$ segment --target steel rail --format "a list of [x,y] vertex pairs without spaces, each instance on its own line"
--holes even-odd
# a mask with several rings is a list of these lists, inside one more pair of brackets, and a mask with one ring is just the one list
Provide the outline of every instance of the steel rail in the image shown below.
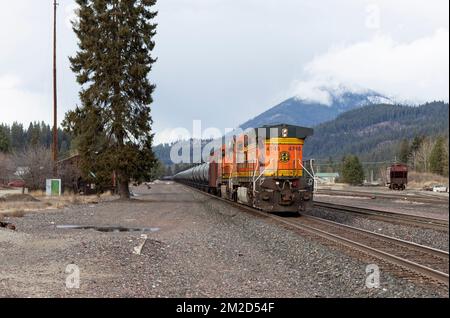
[[416,195],[398,195],[386,193],[377,193],[348,191],[334,190],[317,190],[316,194],[342,196],[348,196],[368,198],[373,198],[373,197],[385,199],[391,199],[412,201],[424,203],[440,204],[449,205],[449,198],[433,197],[429,195],[424,195],[420,196]]
[[[299,229],[328,240],[345,246],[354,249],[392,264],[414,272],[418,274],[432,279],[449,287],[449,274],[401,257],[392,254],[356,241],[334,234],[300,222],[296,222],[289,219],[272,214],[213,195],[187,185],[186,187],[213,199],[224,202],[243,211],[260,216],[264,218],[269,218],[292,228]],[[304,218],[318,221],[319,222],[333,224],[334,228],[338,226],[349,231],[359,232],[368,235],[376,236],[379,239],[383,239],[389,242],[396,242],[397,244],[425,252],[425,251],[435,256],[439,256],[448,260],[448,252],[428,247],[380,234],[352,227],[331,221],[308,216],[301,216]],[[296,219],[301,221],[301,218]]]
[[[346,238],[311,226],[294,222],[287,222],[284,220],[279,220],[292,226],[309,230],[311,233],[316,234],[322,237],[345,245],[351,248],[355,248],[360,251],[379,258],[388,262],[402,267],[433,279],[448,286],[449,286],[449,274],[420,264],[384,251],[380,249],[374,248],[362,243],[352,240]],[[433,249],[430,248],[433,254],[436,252],[440,254],[446,252]],[[396,239],[389,237],[390,242],[391,241]],[[428,248],[423,246],[419,249]],[[448,252],[447,254],[447,264],[448,262]]]
[[449,257],[449,252],[438,249],[432,247],[426,246],[413,242],[408,241],[378,233],[363,229],[344,224],[329,220],[307,215],[303,215],[302,218],[305,219],[309,219],[329,225],[348,229],[352,231],[356,232],[370,236],[399,245],[409,248],[411,248],[443,258],[446,258],[448,263]]
[[353,206],[350,206],[332,203],[320,201],[315,201],[313,206],[317,207],[331,209],[339,211],[343,213],[351,213],[363,215],[371,217],[379,220],[392,222],[393,221],[410,224],[423,227],[426,227],[443,230],[449,230],[449,221],[447,220],[426,217],[400,213],[366,208]]

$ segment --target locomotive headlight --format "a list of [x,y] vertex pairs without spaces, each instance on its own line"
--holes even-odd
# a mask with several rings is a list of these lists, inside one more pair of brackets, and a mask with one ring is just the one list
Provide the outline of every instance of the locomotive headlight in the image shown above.
[[285,138],[288,136],[288,129],[287,128],[283,128],[282,131],[282,137]]

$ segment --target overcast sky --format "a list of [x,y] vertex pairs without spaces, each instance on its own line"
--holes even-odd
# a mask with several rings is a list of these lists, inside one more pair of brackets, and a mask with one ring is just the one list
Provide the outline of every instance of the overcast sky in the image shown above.
[[[320,0],[158,0],[158,33],[154,55],[159,58],[150,79],[157,85],[152,113],[157,141],[166,140],[169,130],[178,127],[192,128],[192,120],[202,120],[203,128],[214,126],[222,130],[228,127],[235,127],[289,97],[296,95],[312,99],[320,99],[319,86],[342,84],[373,89],[403,101],[449,100],[449,0]],[[52,0],[1,1],[0,5],[0,122],[10,123],[16,120],[27,124],[33,120],[52,121]],[[75,54],[77,42],[69,24],[76,6],[72,0],[59,0],[58,25],[58,52],[60,121],[66,112],[77,104],[79,88],[69,68],[68,56]]]

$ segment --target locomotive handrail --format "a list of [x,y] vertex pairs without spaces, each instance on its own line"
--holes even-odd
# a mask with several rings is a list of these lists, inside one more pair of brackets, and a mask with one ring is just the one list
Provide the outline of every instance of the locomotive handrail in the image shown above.
[[254,172],[255,172],[253,176],[253,194],[255,197],[256,189],[256,183],[264,173],[267,169],[267,166],[271,166],[270,165],[270,164],[272,160],[273,159],[269,159],[269,165],[268,164],[256,179],[255,180],[256,168]]
[[[264,169],[256,179],[256,180],[254,179],[253,181],[255,184],[264,173],[267,169],[268,170],[267,165]],[[269,160],[269,164],[268,166],[270,166],[270,164],[272,161],[272,159]],[[256,172],[256,169],[255,170]]]
[[312,174],[307,170],[309,169],[306,169],[301,161],[299,161],[300,164],[304,171],[305,170],[313,180],[313,190],[315,193],[316,189],[316,179],[312,165],[311,163],[312,173]]

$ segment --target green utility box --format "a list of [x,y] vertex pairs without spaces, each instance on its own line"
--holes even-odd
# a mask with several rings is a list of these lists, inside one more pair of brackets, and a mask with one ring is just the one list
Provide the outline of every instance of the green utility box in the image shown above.
[[46,182],[46,195],[49,196],[60,196],[61,194],[61,179],[47,179]]

